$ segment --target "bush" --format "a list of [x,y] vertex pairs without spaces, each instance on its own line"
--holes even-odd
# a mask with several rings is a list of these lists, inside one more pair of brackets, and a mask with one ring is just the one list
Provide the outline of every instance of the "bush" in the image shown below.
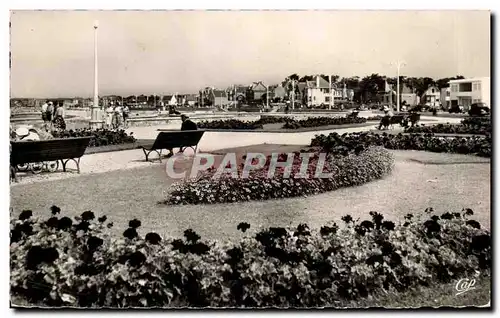
[[462,125],[469,126],[490,126],[491,128],[491,117],[487,116],[489,117],[470,117],[464,118],[461,122]]
[[[311,307],[332,306],[344,300],[353,300],[390,291],[404,291],[417,286],[431,286],[476,274],[480,270],[487,275],[491,267],[491,235],[474,220],[469,220],[472,210],[431,216],[432,210],[428,209],[425,214],[416,217],[406,215],[404,222],[392,223],[376,212],[370,212],[371,218],[360,222],[347,215],[342,218],[345,224],[327,224],[318,231],[302,223],[295,228],[269,228],[233,243],[205,242],[191,229],[184,231],[184,239],[162,239],[157,233],[139,234],[137,219],[120,239],[108,234],[105,216],[96,220],[94,214],[88,211],[76,218],[60,217],[57,213],[47,221],[31,217],[31,211],[24,211],[18,220],[11,220],[10,264],[11,268],[11,294],[35,305],[95,307],[267,307]],[[251,225],[247,223],[241,223],[236,227],[244,233]]]
[[362,117],[309,117],[309,118],[302,120],[288,119],[283,126],[283,129],[297,129],[304,128],[325,126],[334,125],[340,125],[353,124],[366,123],[367,119]]
[[249,130],[262,129],[263,125],[257,121],[242,121],[234,119],[229,119],[227,120],[203,121],[197,123],[198,128],[203,129],[221,129],[242,130]]
[[384,132],[381,134],[369,132],[363,132],[361,133],[355,133],[339,135],[338,133],[332,133],[327,136],[323,135],[316,136],[311,142],[311,146],[320,147],[327,151],[331,151],[338,148],[354,149],[358,147],[383,146],[388,149],[401,150],[418,150],[436,152],[467,154],[473,154],[484,157],[491,157],[492,145],[492,140],[491,136],[480,137],[476,136],[458,137],[451,138],[443,137],[437,137],[430,134],[388,134]]
[[259,120],[253,121],[244,121],[233,119],[222,120],[210,121],[201,121],[197,124],[200,129],[219,129],[242,130],[249,130],[262,129],[264,124],[284,123],[287,119],[286,117],[270,116],[261,116]]
[[[382,177],[391,171],[394,163],[394,158],[389,152],[382,148],[362,149],[358,147],[351,152],[341,149],[336,152],[330,152],[326,158],[323,173],[333,173],[331,178],[314,178],[319,157],[319,153],[308,162],[308,178],[293,178],[299,173],[301,165],[301,159],[298,152],[294,154],[294,161],[289,178],[284,177],[284,168],[277,168],[275,174],[272,178],[268,178],[269,165],[272,157],[268,156],[265,166],[261,169],[251,171],[249,178],[234,178],[229,175],[223,175],[219,178],[212,179],[215,168],[195,179],[175,184],[164,204],[204,204],[223,203],[256,200],[263,200],[312,195],[345,187],[363,184]],[[278,161],[286,161],[287,155],[283,153]],[[242,165],[240,165],[238,175],[241,176]]]
[[100,129],[94,130],[87,128],[83,129],[58,131],[53,132],[54,138],[62,138],[83,137],[87,137],[89,136],[94,137],[90,140],[89,147],[95,147],[111,145],[116,145],[130,143],[134,143],[136,140],[132,133],[128,134],[123,130],[118,130]]
[[405,132],[410,133],[437,133],[460,134],[473,134],[488,135],[492,133],[492,128],[491,123],[487,125],[485,124],[476,125],[450,124],[438,124],[430,126],[421,125],[413,127],[409,127],[405,129]]

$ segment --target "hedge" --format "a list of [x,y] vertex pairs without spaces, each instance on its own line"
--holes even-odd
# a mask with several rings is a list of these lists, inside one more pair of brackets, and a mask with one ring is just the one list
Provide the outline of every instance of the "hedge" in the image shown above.
[[[174,184],[166,200],[161,203],[168,204],[207,204],[236,202],[254,200],[264,200],[312,195],[345,187],[360,185],[381,178],[392,170],[394,163],[394,156],[384,149],[375,147],[370,149],[356,148],[354,152],[342,153],[329,153],[326,158],[323,173],[333,173],[331,178],[314,178],[319,158],[319,153],[310,159],[307,178],[293,178],[299,173],[302,161],[298,152],[294,153],[294,161],[289,178],[284,177],[285,169],[277,168],[274,176],[270,179],[267,174],[272,156],[268,156],[264,168],[250,172],[249,178],[235,178],[228,174],[224,174],[219,178],[212,178],[215,172],[215,168],[197,178]],[[281,154],[278,161],[287,161],[287,154]],[[239,166],[238,176],[241,176],[242,166]]]
[[[336,306],[346,300],[354,300],[391,291],[401,292],[420,286],[433,286],[437,283],[450,283],[460,278],[469,278],[480,273],[487,275],[491,267],[491,235],[476,221],[468,218],[474,213],[469,209],[454,213],[435,214],[431,208],[421,215],[408,215],[398,223],[386,220],[381,213],[370,212],[371,218],[360,222],[346,214],[342,219],[345,224],[328,224],[317,230],[301,224],[294,228],[267,228],[233,243],[204,242],[191,228],[184,232],[184,239],[163,238],[152,232],[140,236],[141,221],[133,219],[121,238],[111,236],[107,228],[112,226],[104,215],[96,220],[94,212],[86,211],[76,218],[61,217],[59,208],[53,206],[51,219],[39,219],[32,216],[32,211],[24,210],[17,220],[11,220],[10,264],[11,268],[11,295],[34,305],[125,308],[132,307],[310,307]],[[243,222],[236,227],[245,233],[250,224]]]

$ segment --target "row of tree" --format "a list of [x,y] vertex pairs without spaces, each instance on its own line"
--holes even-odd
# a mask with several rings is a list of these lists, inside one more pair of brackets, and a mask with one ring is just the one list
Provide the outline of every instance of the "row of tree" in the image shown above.
[[[345,83],[346,88],[354,90],[354,100],[359,102],[374,101],[379,94],[385,91],[385,83],[389,84],[396,90],[397,77],[389,77],[375,73],[361,78],[357,76],[349,77],[341,77],[337,75],[331,75],[332,83],[343,88]],[[411,89],[414,93],[420,96],[431,86],[435,86],[440,89],[448,86],[450,80],[459,79],[465,79],[460,75],[452,77],[448,77],[435,80],[429,77],[412,77],[400,76],[400,88],[404,85]],[[297,74],[292,74],[285,79],[282,83],[289,93],[295,87],[296,94],[304,93],[299,91],[298,85],[293,85],[292,82],[297,82],[314,81],[315,75],[308,75],[300,76]],[[323,74],[319,75],[328,82],[330,76]]]

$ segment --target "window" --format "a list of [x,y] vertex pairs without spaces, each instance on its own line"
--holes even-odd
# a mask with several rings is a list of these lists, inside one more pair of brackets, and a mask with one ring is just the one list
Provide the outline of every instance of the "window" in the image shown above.
[[457,92],[458,90],[458,85],[454,84],[455,85],[451,85],[451,91],[453,92]]
[[325,97],[325,102],[330,102],[330,97],[328,96]]
[[316,96],[313,96],[313,100],[316,101]]
[[431,90],[431,93],[435,93],[435,89],[433,87]]
[[472,83],[463,83],[459,84],[459,92],[471,92],[472,90]]
[[448,96],[450,96],[450,91],[446,91],[446,96],[450,97]]

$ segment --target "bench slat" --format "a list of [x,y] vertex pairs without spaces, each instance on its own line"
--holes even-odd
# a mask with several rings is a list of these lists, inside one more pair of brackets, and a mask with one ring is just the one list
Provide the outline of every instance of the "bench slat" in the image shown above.
[[65,159],[73,159],[82,157],[92,137],[79,137],[75,138],[54,139],[37,141],[11,141],[12,148],[10,161],[12,165],[48,161],[53,161]]
[[191,131],[161,131],[158,135],[154,143],[151,147],[146,149],[151,151],[156,150],[176,148],[185,147],[192,147],[197,146],[202,137],[204,133],[204,130],[193,130]]

